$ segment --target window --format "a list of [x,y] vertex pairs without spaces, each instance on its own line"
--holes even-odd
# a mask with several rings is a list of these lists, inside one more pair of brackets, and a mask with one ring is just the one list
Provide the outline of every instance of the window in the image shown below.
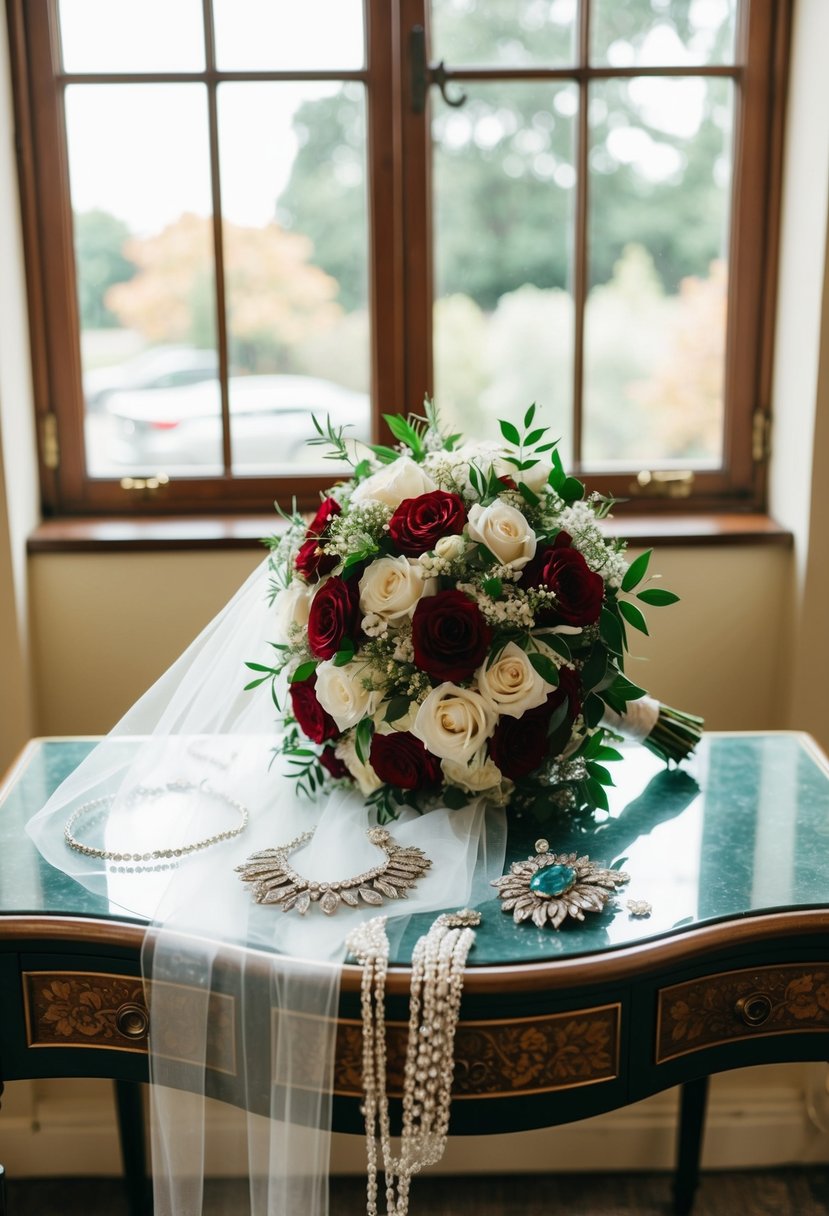
[[9,4],[45,509],[67,513],[266,509],[275,496],[307,505],[340,472],[303,444],[313,412],[351,425],[354,436],[383,438],[382,411],[418,410],[427,392],[466,434],[495,436],[497,420],[537,401],[560,438],[566,463],[595,487],[642,504],[756,507],[762,504],[780,144],[790,0],[312,0],[290,8],[263,0],[12,0]]

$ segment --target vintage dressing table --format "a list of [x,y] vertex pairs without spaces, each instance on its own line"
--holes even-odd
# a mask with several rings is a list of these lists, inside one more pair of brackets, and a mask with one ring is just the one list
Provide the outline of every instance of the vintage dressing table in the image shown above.
[[[557,852],[577,851],[605,864],[621,863],[632,878],[611,909],[556,932],[515,924],[494,899],[479,907],[484,917],[470,960],[457,1039],[451,1130],[462,1134],[513,1131],[568,1122],[622,1106],[670,1086],[683,1085],[675,1201],[677,1212],[690,1211],[696,1185],[708,1076],[713,1072],[762,1063],[826,1059],[829,1042],[829,766],[809,736],[791,733],[711,734],[685,770],[668,771],[644,749],[634,748],[615,769],[610,817],[584,831],[522,824],[511,836],[510,857],[528,856],[537,837],[546,834]],[[0,1078],[109,1077],[116,1081],[126,1172],[136,1213],[140,1209],[144,1169],[137,1082],[145,1079],[148,1017],[138,959],[146,925],[47,865],[24,832],[24,823],[94,744],[94,740],[44,739],[28,745],[0,792]],[[343,977],[335,1073],[334,1126],[341,1131],[361,1131],[359,970],[347,965]],[[239,1044],[233,959],[228,957],[216,1002],[208,1091],[232,1102]],[[398,1092],[406,1023],[407,963],[413,943],[433,918],[413,917],[389,977],[390,1090]],[[648,901],[653,913],[643,919],[628,912],[627,899]],[[188,1061],[181,1058],[181,1084],[187,1086]]]

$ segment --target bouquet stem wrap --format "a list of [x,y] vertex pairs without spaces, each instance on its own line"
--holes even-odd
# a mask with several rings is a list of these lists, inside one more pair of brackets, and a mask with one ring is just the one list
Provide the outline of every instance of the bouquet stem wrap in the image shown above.
[[602,719],[602,725],[626,738],[640,742],[652,752],[667,762],[679,763],[691,754],[702,736],[704,720],[700,717],[667,706],[649,696],[627,703],[625,714],[619,714],[607,706]]

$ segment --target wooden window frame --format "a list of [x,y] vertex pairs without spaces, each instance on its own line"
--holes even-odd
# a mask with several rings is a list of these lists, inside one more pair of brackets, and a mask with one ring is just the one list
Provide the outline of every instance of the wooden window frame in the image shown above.
[[[428,48],[428,0],[366,0],[366,67],[358,72],[219,72],[215,64],[209,0],[204,0],[206,69],[202,72],[60,76],[57,0],[7,0],[43,510],[46,515],[122,515],[264,511],[275,495],[312,506],[327,479],[231,476],[177,478],[157,491],[124,491],[117,479],[87,479],[84,464],[80,340],[62,91],[68,82],[193,81],[206,85],[208,96],[216,261],[217,349],[222,384],[222,416],[227,421],[227,335],[223,277],[216,87],[223,80],[350,79],[364,82],[367,90],[372,418],[376,437],[386,438],[381,409],[420,410],[424,394],[432,392],[430,109],[414,114],[409,104],[409,32],[414,26],[424,26]],[[764,508],[782,157],[782,135],[793,0],[743,0],[734,67],[607,69],[589,65],[589,4],[579,0],[577,65],[574,68],[506,70],[449,67],[449,80],[470,83],[513,78],[574,81],[581,92],[577,133],[577,214],[573,266],[576,327],[574,378],[574,469],[603,492],[630,498],[635,471],[593,476],[580,460],[584,304],[587,292],[587,107],[583,104],[591,80],[618,76],[669,75],[733,77],[736,89],[725,394],[726,410],[722,470],[697,471],[691,497],[634,497],[632,508],[638,512],[748,510]],[[229,469],[228,427],[224,427],[223,455]]]

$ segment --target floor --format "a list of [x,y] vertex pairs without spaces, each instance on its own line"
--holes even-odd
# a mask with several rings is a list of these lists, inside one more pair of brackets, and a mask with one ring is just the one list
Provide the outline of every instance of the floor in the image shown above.
[[[452,1178],[440,1177],[415,1179],[412,1191],[409,1216],[585,1216],[670,1216],[670,1176],[666,1174],[593,1175]],[[829,1167],[755,1172],[710,1173],[702,1177],[693,1216],[829,1216]],[[15,1181],[8,1183],[8,1216],[128,1216],[120,1182],[112,1180],[53,1180]],[[364,1183],[358,1177],[332,1179],[330,1216],[361,1216],[365,1211]],[[246,1211],[244,1187],[234,1180],[213,1183],[203,1216],[240,1216]]]

